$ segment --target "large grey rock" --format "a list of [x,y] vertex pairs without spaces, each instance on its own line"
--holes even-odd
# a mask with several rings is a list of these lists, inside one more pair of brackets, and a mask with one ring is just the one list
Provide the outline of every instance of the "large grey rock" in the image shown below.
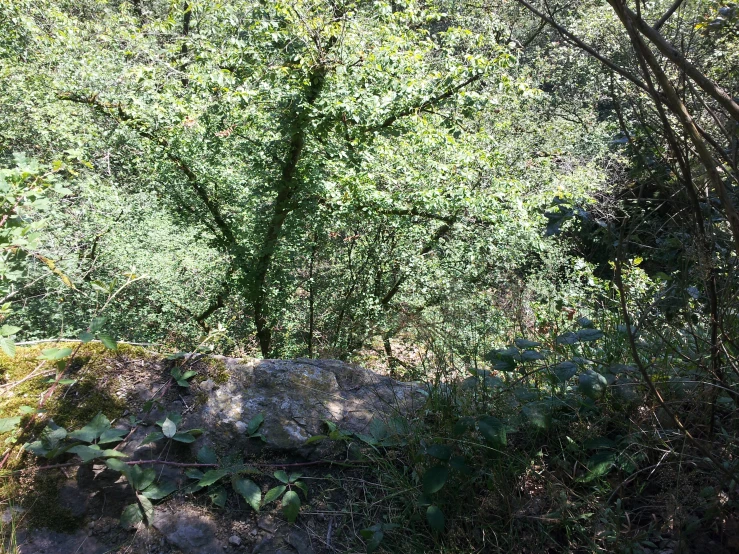
[[[262,360],[245,362],[239,359],[221,358],[227,369],[228,380],[220,385],[208,380],[195,388],[205,399],[203,404],[189,415],[188,426],[205,428],[207,439],[223,449],[233,452],[253,453],[263,446],[282,451],[300,450],[302,455],[310,455],[312,448],[304,448],[305,441],[314,435],[325,433],[325,420],[334,422],[340,429],[358,433],[366,433],[373,418],[387,420],[399,414],[406,414],[422,406],[426,397],[420,385],[400,382],[365,369],[334,360]],[[247,423],[260,412],[266,420],[260,430],[265,442],[248,438],[246,431]]]
[[185,554],[211,554],[222,550],[222,546],[216,538],[217,527],[212,519],[199,513],[191,508],[179,506],[176,510],[166,507],[157,507],[152,525],[172,544],[176,546]]

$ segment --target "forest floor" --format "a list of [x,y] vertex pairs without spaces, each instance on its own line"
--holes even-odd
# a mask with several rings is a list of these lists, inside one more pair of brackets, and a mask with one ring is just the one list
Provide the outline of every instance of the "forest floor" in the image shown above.
[[[671,461],[677,442],[648,409],[630,422],[646,436],[651,425],[661,433],[660,444],[650,445],[645,437],[628,455],[645,457],[631,473],[614,470],[598,479],[583,479],[593,458],[593,438],[621,434],[626,422],[612,414],[571,425],[565,433],[530,434],[511,428],[505,453],[468,454],[466,462],[450,473],[449,484],[433,501],[442,505],[448,522],[444,534],[429,529],[425,515],[433,495],[423,492],[429,462],[430,445],[454,435],[445,428],[444,405],[428,404],[415,442],[403,448],[364,447],[362,453],[348,444],[343,464],[308,461],[296,454],[260,455],[247,461],[269,479],[274,470],[299,471],[307,489],[296,523],[288,523],[278,499],[255,512],[241,496],[232,493],[214,504],[214,491],[189,493],[183,467],[157,466],[157,477],[176,481],[180,489],[157,504],[149,525],[121,526],[121,512],[137,499],[126,480],[97,460],[80,466],[69,452],[47,461],[22,450],[21,444],[39,434],[45,425],[25,418],[15,444],[11,433],[0,436],[9,455],[0,478],[0,524],[7,553],[101,554],[105,552],[166,554],[222,551],[261,554],[359,553],[373,550],[374,541],[378,552],[628,552],[650,554],[709,552],[716,554],[739,552],[739,520],[718,477],[698,458]],[[147,409],[146,399],[159,395],[160,402],[187,410],[196,402],[196,391],[168,385],[175,362],[147,349],[122,345],[114,353],[93,342],[81,348],[65,375],[75,382],[59,388],[45,406],[44,422],[51,420],[69,430],[81,428],[101,411],[115,424],[137,419]],[[65,345],[44,344],[19,348],[14,361],[0,356],[0,419],[15,416],[23,406],[34,407],[53,373],[37,359],[44,350]],[[211,359],[192,360],[193,382],[222,379],[223,367]],[[167,451],[167,460],[188,465],[197,462],[187,445]],[[479,472],[473,464],[487,464]],[[262,481],[262,495],[270,488]]]

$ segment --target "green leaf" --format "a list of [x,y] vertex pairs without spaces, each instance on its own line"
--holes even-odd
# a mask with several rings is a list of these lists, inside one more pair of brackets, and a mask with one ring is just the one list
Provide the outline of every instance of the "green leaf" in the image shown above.
[[115,442],[119,442],[128,432],[124,429],[110,428],[103,432],[98,440],[98,444],[106,444]]
[[5,337],[10,337],[8,336],[14,335],[21,330],[21,328],[16,326],[8,325],[2,325],[2,327],[0,327],[0,336]]
[[120,521],[121,526],[127,529],[132,527],[143,520],[143,514],[138,504],[134,503],[129,505],[124,508]]
[[0,419],[0,433],[6,433],[11,431],[19,424],[21,420],[21,416],[14,416],[16,417],[4,418]]
[[579,338],[576,334],[571,332],[568,332],[556,338],[557,344],[563,344],[572,345],[578,342]]
[[425,472],[422,479],[423,491],[427,494],[432,494],[438,492],[445,484],[448,478],[448,468],[445,466],[434,466]]
[[293,483],[302,477],[304,475],[300,472],[291,472],[288,477],[288,481],[292,484]]
[[581,393],[586,396],[594,399],[604,391],[607,386],[607,381],[605,377],[591,369],[589,369],[579,376],[579,384],[578,388]]
[[300,499],[298,495],[295,491],[290,490],[285,493],[282,499],[282,509],[289,523],[294,523],[298,516],[301,505]]
[[51,449],[46,448],[41,441],[35,441],[31,443],[27,443],[23,445],[23,449],[37,456],[42,457],[48,457],[51,451]]
[[227,499],[227,494],[226,489],[220,486],[208,492],[212,502],[216,505],[222,508],[225,507]]
[[366,550],[368,554],[372,554],[379,546],[384,536],[384,534],[381,528],[377,529],[364,529],[360,531],[361,535],[367,540],[366,546]]
[[137,494],[137,498],[143,510],[144,517],[145,517],[147,522],[152,523],[154,514],[154,509],[153,505],[149,499],[141,494]]
[[102,413],[98,413],[89,423],[80,429],[69,433],[70,438],[86,442],[91,443],[97,439],[106,431],[111,428],[111,422]]
[[176,431],[176,424],[168,418],[166,418],[161,427],[163,433],[166,438],[171,438],[175,435]]
[[278,470],[274,472],[274,477],[281,482],[286,484],[290,483],[286,472],[282,470]]
[[382,440],[386,438],[389,434],[389,430],[385,423],[380,419],[378,417],[374,417],[370,423],[370,432],[373,437],[378,440]]
[[106,321],[106,317],[95,317],[91,322],[89,328],[92,333],[96,333],[101,330],[104,325]]
[[279,498],[286,489],[288,487],[281,485],[271,489],[266,493],[264,498],[263,505],[269,504]]
[[521,353],[521,358],[525,361],[534,361],[543,360],[547,357],[540,352],[532,350],[526,350]]
[[16,347],[15,343],[13,339],[9,337],[0,337],[0,347],[5,354],[10,358],[14,358],[16,353]]
[[166,481],[158,484],[154,482],[146,488],[141,494],[145,497],[152,500],[159,500],[169,495],[177,489],[177,485],[172,481]]
[[197,462],[205,464],[214,464],[218,463],[218,459],[215,451],[207,446],[203,445],[200,449],[197,454]]
[[79,336],[79,340],[80,339],[82,343],[87,343],[91,342],[94,338],[94,334],[87,332],[81,332]]
[[427,508],[426,515],[427,521],[432,530],[436,532],[443,532],[445,525],[445,519],[442,511],[435,505],[432,505]]
[[428,455],[441,460],[448,461],[451,456],[451,449],[448,445],[438,444],[433,444],[426,450]]
[[69,356],[72,352],[72,348],[50,348],[42,351],[42,355],[38,358],[43,360],[54,361],[61,360]]
[[478,429],[485,439],[493,445],[500,448],[507,446],[507,437],[505,427],[501,421],[494,417],[490,416],[483,416],[478,419]]
[[229,474],[228,470],[219,469],[215,470],[210,470],[206,472],[199,482],[199,485],[203,486],[207,486],[212,484],[216,482],[225,476]]
[[182,420],[182,416],[179,414],[175,412],[169,412],[164,420],[159,420],[155,423],[161,427],[164,423],[165,420],[168,419],[175,423],[175,425],[179,426]]
[[597,340],[603,337],[604,335],[603,331],[596,329],[586,328],[578,331],[577,334],[578,339],[583,342],[588,342]]
[[138,465],[133,465],[129,471],[130,483],[133,488],[137,491],[145,490],[148,487],[156,480],[156,471],[152,468],[143,469]]
[[99,339],[103,344],[107,348],[111,350],[117,350],[117,345],[116,341],[112,338],[110,334],[106,333],[98,333],[97,335]]
[[292,484],[297,487],[303,492],[305,497],[307,498],[308,496],[308,489],[306,485],[301,481],[296,481]]
[[616,452],[597,452],[589,459],[587,465],[589,472],[585,475],[577,479],[580,482],[589,482],[594,480],[607,474],[613,466],[616,459]]
[[178,432],[173,435],[172,438],[175,441],[186,443],[192,443],[197,439],[189,432]]
[[115,471],[124,472],[128,472],[129,466],[117,458],[106,458],[105,461],[106,465],[111,469]]
[[151,442],[155,442],[164,438],[164,434],[158,431],[157,431],[150,433],[144,438],[140,444],[143,445],[147,444]]
[[25,444],[23,448],[28,451],[38,456],[53,458],[57,454],[56,450],[61,441],[67,437],[67,431],[62,427],[58,427],[51,420],[41,433],[38,441]]
[[557,379],[560,383],[564,383],[575,375],[577,371],[577,365],[570,361],[565,361],[558,364],[552,368],[552,370]]
[[204,473],[200,470],[195,468],[190,468],[185,471],[185,474],[188,478],[200,480],[204,477]]
[[307,445],[327,439],[329,437],[326,435],[316,435],[312,436],[304,442],[304,445]]
[[468,416],[464,416],[456,421],[453,428],[453,434],[458,437],[462,435],[468,431],[475,428],[475,422],[474,418]]
[[247,435],[254,435],[258,430],[264,421],[264,417],[261,413],[254,416],[249,422],[247,426]]
[[104,457],[103,452],[100,448],[95,445],[90,446],[86,445],[78,445],[68,449],[67,451],[71,453],[76,454],[84,461],[82,462],[87,462],[97,458]]
[[235,491],[240,494],[253,509],[258,512],[261,506],[261,490],[254,482],[249,479],[243,478],[238,478],[234,476],[232,479],[232,485]]

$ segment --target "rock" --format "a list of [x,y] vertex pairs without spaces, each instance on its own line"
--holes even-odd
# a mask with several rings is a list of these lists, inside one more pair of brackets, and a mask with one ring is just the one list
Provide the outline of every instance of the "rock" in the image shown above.
[[18,554],[103,554],[109,551],[109,547],[102,544],[82,530],[74,534],[69,534],[52,531],[45,529],[38,529],[31,531],[22,531],[17,534]]
[[216,525],[211,519],[188,507],[179,507],[174,511],[169,511],[165,508],[160,508],[156,511],[152,525],[172,544],[178,547],[185,554],[210,554],[222,548],[216,538]]
[[[189,414],[185,427],[206,429],[206,439],[222,450],[231,453],[252,454],[264,447],[277,451],[297,451],[308,458],[316,454],[316,445],[304,446],[305,441],[312,436],[325,433],[325,419],[334,422],[340,429],[367,434],[372,418],[388,419],[398,414],[406,414],[422,406],[426,397],[421,385],[402,383],[362,368],[334,360],[258,360],[245,363],[239,359],[221,358],[227,368],[228,380],[220,385],[207,381],[199,386],[199,391],[205,395],[205,403]],[[246,432],[248,422],[257,414],[264,414],[264,422],[260,430],[264,442],[250,438]]]
[[298,528],[293,528],[287,536],[287,542],[297,550],[298,554],[314,554],[314,552],[311,545],[310,538],[306,532]]
[[229,544],[233,545],[234,546],[240,546],[242,541],[240,537],[236,535],[234,535],[229,538]]
[[81,517],[86,513],[88,501],[88,495],[81,491],[77,482],[73,481],[67,483],[60,488],[58,494],[58,501],[61,507],[65,508],[74,517]]
[[296,554],[296,550],[293,547],[286,543],[283,537],[272,537],[270,536],[265,538],[256,545],[251,554]]
[[273,534],[278,530],[278,524],[272,515],[267,515],[260,518],[257,524],[258,528]]
[[26,510],[19,506],[11,506],[5,510],[0,517],[0,521],[1,521],[3,525],[10,525],[15,518],[17,520]]

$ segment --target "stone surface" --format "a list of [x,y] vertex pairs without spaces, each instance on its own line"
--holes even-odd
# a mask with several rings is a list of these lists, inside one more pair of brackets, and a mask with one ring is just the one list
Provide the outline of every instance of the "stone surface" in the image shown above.
[[26,511],[24,508],[17,506],[11,506],[3,511],[2,515],[0,516],[0,520],[3,525],[10,525],[14,520],[18,520]]
[[232,545],[236,546],[240,546],[242,541],[240,537],[236,535],[234,535],[229,538],[229,543]]
[[284,537],[279,536],[271,537],[273,536],[268,536],[258,543],[253,550],[251,554],[297,554],[297,550],[287,543]]
[[[244,454],[253,454],[265,446],[276,451],[296,451],[310,457],[316,447],[305,447],[304,442],[312,436],[325,433],[325,419],[336,423],[340,429],[360,433],[366,433],[373,418],[387,419],[399,414],[407,413],[422,406],[426,397],[420,385],[399,382],[365,369],[334,360],[262,360],[245,362],[239,359],[221,358],[227,369],[228,378],[225,383],[218,384],[208,381],[194,390],[204,397],[204,404],[188,415],[187,426],[206,429],[206,437],[217,446],[232,452],[239,451]],[[260,431],[265,441],[250,439],[246,431],[248,422],[261,412],[265,419]]]
[[72,481],[67,483],[60,488],[58,492],[58,503],[64,508],[74,517],[81,517],[87,512],[89,495],[84,493],[77,482]]
[[296,527],[290,531],[287,537],[287,542],[297,550],[298,554],[314,554],[313,547],[312,549],[310,538],[306,532],[301,529]]
[[21,531],[17,537],[19,554],[102,554],[109,551],[109,547],[102,544],[82,530],[74,534],[68,534],[51,531],[47,529],[38,529],[31,531]]
[[176,546],[185,554],[210,554],[223,549],[216,537],[217,528],[213,520],[188,507],[180,507],[175,510],[170,509],[166,506],[161,506],[156,509],[153,525],[166,539],[170,543]]

